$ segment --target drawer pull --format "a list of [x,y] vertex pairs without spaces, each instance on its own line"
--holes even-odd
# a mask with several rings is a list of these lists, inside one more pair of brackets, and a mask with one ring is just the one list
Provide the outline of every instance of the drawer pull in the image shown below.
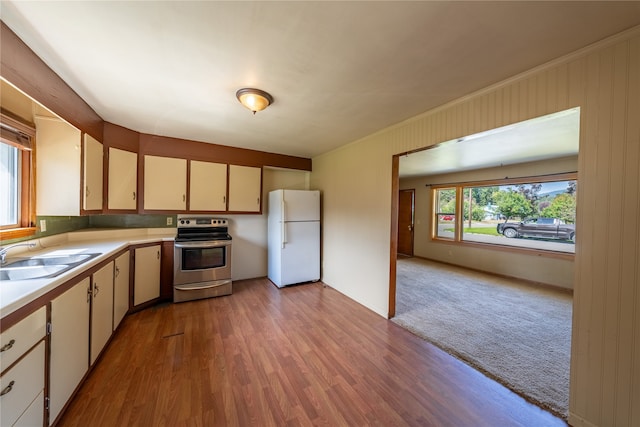
[[7,387],[6,387],[0,392],[0,396],[3,396],[7,394],[12,391],[12,389],[15,383],[16,382],[12,380]]
[[12,338],[9,342],[0,348],[0,352],[3,352],[11,349],[15,343],[15,340],[13,339]]

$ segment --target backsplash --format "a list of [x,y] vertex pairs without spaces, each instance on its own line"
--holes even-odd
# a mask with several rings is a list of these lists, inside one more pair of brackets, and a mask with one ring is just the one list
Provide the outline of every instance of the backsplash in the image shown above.
[[[76,216],[39,216],[36,218],[37,230],[35,235],[23,238],[4,240],[0,243],[1,246],[12,243],[64,233],[89,228],[158,228],[175,227],[177,215],[148,215],[128,214],[126,215],[98,215]],[[42,231],[43,220],[46,230]],[[169,220],[172,224],[166,224]]]
[[148,215],[128,214],[126,215],[95,215],[89,216],[90,220],[90,228],[158,228],[175,227],[177,215]]

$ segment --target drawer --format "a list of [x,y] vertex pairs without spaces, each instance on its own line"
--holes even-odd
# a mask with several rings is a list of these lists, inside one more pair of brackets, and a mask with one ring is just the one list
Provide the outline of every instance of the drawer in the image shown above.
[[29,349],[45,336],[46,328],[46,308],[43,306],[10,328],[0,334],[0,373],[3,372]]
[[42,341],[20,361],[4,374],[0,378],[0,391],[5,394],[0,396],[0,406],[2,410],[0,417],[0,425],[5,426],[12,426],[33,403],[39,404],[34,400],[44,389],[45,347],[44,341]]
[[27,409],[20,417],[12,427],[27,427],[42,426],[44,423],[44,390],[42,390],[35,399],[30,405]]

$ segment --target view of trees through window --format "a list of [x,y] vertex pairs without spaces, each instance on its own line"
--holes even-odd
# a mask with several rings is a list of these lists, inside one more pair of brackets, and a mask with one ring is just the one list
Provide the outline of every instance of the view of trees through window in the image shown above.
[[[575,249],[575,234],[577,183],[575,179],[565,180],[488,185],[469,185],[435,189],[436,201],[435,213],[437,224],[433,237],[456,240],[456,228],[461,227],[459,240],[573,253]],[[460,215],[455,214],[460,211]]]

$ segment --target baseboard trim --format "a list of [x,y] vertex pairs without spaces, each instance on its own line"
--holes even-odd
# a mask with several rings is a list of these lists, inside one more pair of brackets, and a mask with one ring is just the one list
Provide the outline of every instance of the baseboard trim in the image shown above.
[[598,426],[590,422],[570,411],[569,410],[568,424],[573,427],[598,427]]
[[413,257],[442,264],[465,269],[502,278],[521,281],[522,282],[533,287],[540,288],[544,288],[565,293],[569,295],[573,295],[573,289],[566,288],[559,286],[517,277],[484,270],[439,260],[416,255]]

